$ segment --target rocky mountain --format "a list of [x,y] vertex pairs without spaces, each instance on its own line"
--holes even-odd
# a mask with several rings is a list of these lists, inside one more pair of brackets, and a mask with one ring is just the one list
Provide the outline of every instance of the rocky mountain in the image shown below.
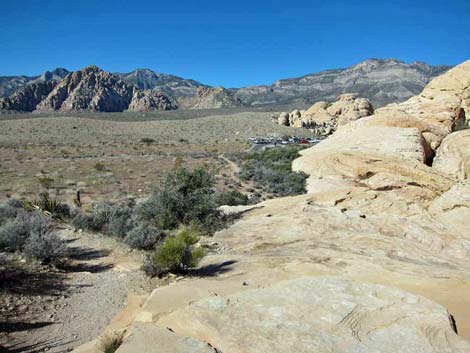
[[213,88],[209,87],[198,87],[194,96],[188,97],[179,97],[178,100],[179,103],[182,108],[193,109],[206,109],[229,108],[233,108],[243,106],[244,104],[241,99],[235,96],[232,91],[229,90],[222,87],[217,87]]
[[72,73],[68,75],[59,83],[56,86],[46,98],[37,105],[36,111],[48,111],[52,110],[65,111],[88,111],[111,112],[119,112],[127,109],[131,101],[134,88],[124,83],[116,76],[102,70],[95,66],[90,66],[81,70]]
[[178,108],[178,106],[170,100],[170,98],[165,94],[161,92],[157,92],[149,90],[135,90],[130,104],[128,108],[129,111],[137,111],[139,112],[154,111],[158,110],[159,111],[173,110]]
[[46,73],[32,81],[27,82],[11,96],[0,99],[0,111],[15,111],[30,112],[59,111],[63,112],[80,111],[107,112],[121,112],[125,110],[136,111],[170,110],[177,109],[179,105],[187,109],[208,109],[237,107],[243,104],[231,91],[221,87],[213,88],[201,85],[195,81],[182,79],[175,76],[157,74],[147,70],[138,70],[131,74],[112,74],[104,71],[95,66],[90,66],[81,70],[67,74],[64,78],[57,82],[58,73]]
[[247,87],[234,90],[236,96],[249,105],[266,105],[289,104],[293,103],[310,105],[318,101],[334,101],[337,96],[344,93],[355,93],[370,100],[375,107],[379,107],[389,103],[398,102],[405,100],[419,93],[432,78],[441,74],[448,70],[451,66],[431,66],[425,63],[417,62],[409,64],[393,59],[384,60],[370,59],[345,69],[328,70],[297,78],[285,79],[277,81],[271,85],[266,85]]
[[[448,70],[450,66],[431,66],[425,63],[417,62],[409,64],[393,59],[382,60],[376,59],[370,59],[345,69],[329,70],[297,78],[285,79],[277,81],[271,85],[266,85],[227,89],[219,87],[214,88],[193,80],[166,74],[158,73],[148,69],[140,69],[127,73],[117,73],[112,75],[129,87],[134,86],[139,89],[165,93],[173,104],[185,109],[211,109],[224,107],[286,105],[294,105],[300,107],[306,107],[318,101],[334,101],[338,95],[346,93],[356,93],[368,99],[376,108],[389,103],[403,101],[420,92],[427,83],[434,77]],[[64,69],[57,69],[36,77],[19,76],[15,77],[0,77],[0,97],[9,95],[21,88],[33,83],[52,80],[59,81],[67,75],[68,71]],[[95,107],[91,109],[110,109],[119,111],[125,104],[120,103],[115,107]],[[76,108],[73,104],[68,108],[64,106],[62,110],[83,108]],[[47,104],[40,109],[48,109]],[[89,94],[92,89],[88,87]]]
[[49,81],[39,81],[35,83],[31,83],[22,88],[15,92],[12,96],[0,99],[0,111],[33,112],[36,108],[36,106],[48,96],[57,84],[57,82],[48,80]]
[[20,89],[30,84],[41,82],[54,81],[60,81],[70,72],[62,68],[58,68],[52,71],[47,71],[40,75],[31,77],[25,76],[0,76],[0,98],[5,97],[9,97]]
[[115,74],[121,78],[121,80],[128,84],[133,85],[142,90],[155,90],[163,92],[176,99],[180,97],[187,97],[196,95],[198,87],[210,87],[194,80],[186,79],[173,75],[158,73],[148,69],[138,69],[128,73],[117,73]]

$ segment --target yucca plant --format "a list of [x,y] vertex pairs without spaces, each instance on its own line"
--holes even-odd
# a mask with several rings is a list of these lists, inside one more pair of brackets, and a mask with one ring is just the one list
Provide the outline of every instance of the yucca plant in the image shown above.
[[42,212],[44,215],[61,218],[65,217],[70,215],[70,210],[68,205],[64,204],[59,200],[50,196],[48,192],[41,192],[38,198],[33,199],[29,201],[25,201],[23,206],[27,210],[32,211],[34,210]]

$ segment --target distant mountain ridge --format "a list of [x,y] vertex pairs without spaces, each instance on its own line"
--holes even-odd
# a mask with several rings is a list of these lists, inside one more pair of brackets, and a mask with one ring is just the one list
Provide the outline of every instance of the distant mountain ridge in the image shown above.
[[182,78],[174,75],[155,72],[149,69],[137,69],[128,73],[114,73],[128,84],[134,85],[141,90],[158,90],[175,97],[186,96],[195,96],[198,87],[211,87],[194,80]]
[[339,94],[350,93],[357,93],[361,96],[369,99],[376,108],[391,103],[403,101],[421,92],[425,85],[433,78],[447,71],[451,66],[442,65],[438,66],[432,66],[422,62],[415,62],[410,64],[394,59],[369,59],[345,69],[326,70],[296,78],[278,80],[271,85],[265,85],[246,87],[234,90],[237,97],[250,105],[285,104],[296,102],[310,104],[320,101],[334,101]]
[[52,71],[47,71],[37,76],[0,76],[0,97],[8,97],[15,93],[15,92],[29,84],[37,83],[39,82],[58,81],[62,80],[69,72],[69,71],[63,68],[57,68]]
[[[333,101],[338,95],[346,93],[356,93],[369,99],[376,108],[390,103],[403,101],[419,93],[430,80],[448,70],[451,66],[432,66],[422,62],[407,63],[394,59],[369,59],[345,69],[336,69],[323,71],[295,78],[281,79],[272,84],[228,89],[221,87],[212,87],[191,79],[187,79],[169,74],[158,73],[148,69],[138,69],[128,73],[120,73],[108,74],[135,90],[146,91],[154,91],[145,93],[146,99],[141,98],[143,93],[135,95],[140,97],[138,103],[140,111],[147,108],[152,109],[168,108],[201,109],[247,106],[266,106],[294,104],[307,106],[319,101]],[[70,72],[65,69],[56,69],[38,76],[31,77],[23,76],[0,76],[0,97],[7,97],[30,85],[41,82],[62,82]],[[15,96],[15,104],[3,104],[3,106],[22,106],[17,102],[29,92],[37,91],[36,86]],[[114,108],[106,103],[107,109],[121,112],[122,104]],[[29,99],[28,107],[38,98]],[[126,105],[132,100],[132,96],[125,99]],[[95,106],[89,109],[98,109],[102,109]],[[88,87],[89,92],[93,91],[92,87]],[[75,109],[72,103],[71,110]]]

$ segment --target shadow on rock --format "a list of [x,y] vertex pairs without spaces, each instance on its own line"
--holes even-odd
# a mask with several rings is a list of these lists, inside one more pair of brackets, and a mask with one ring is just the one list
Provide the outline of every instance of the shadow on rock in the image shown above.
[[211,277],[219,275],[227,272],[232,270],[232,265],[238,262],[234,260],[229,260],[219,263],[215,264],[211,264],[201,267],[201,268],[194,271],[193,275],[203,277]]

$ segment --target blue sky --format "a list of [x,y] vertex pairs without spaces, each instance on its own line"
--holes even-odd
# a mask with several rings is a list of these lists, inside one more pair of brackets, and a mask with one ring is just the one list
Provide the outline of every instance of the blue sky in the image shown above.
[[456,64],[470,58],[470,0],[382,1],[355,1],[239,0],[235,1],[183,0],[164,1],[136,0],[1,0],[0,19],[0,75],[33,75],[58,67],[75,70],[93,63],[108,71],[130,71],[136,68],[145,68],[195,79],[208,84],[230,87],[270,83],[280,78],[292,77],[331,68],[346,67],[369,58],[395,58],[409,62],[419,60],[434,64]]

